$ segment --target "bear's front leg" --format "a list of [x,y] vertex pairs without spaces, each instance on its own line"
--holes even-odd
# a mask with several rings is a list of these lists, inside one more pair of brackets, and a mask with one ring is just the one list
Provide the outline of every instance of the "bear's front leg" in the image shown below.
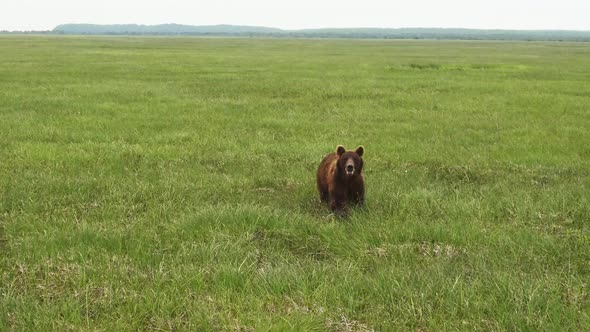
[[329,192],[320,190],[320,201],[325,203],[329,202]]
[[361,182],[357,182],[357,183],[351,194],[352,199],[355,205],[362,207],[364,206],[365,199],[364,184]]
[[346,197],[343,196],[345,195],[333,193],[330,196],[331,199],[330,206],[335,215],[339,217],[344,217],[346,216],[345,207],[345,203]]

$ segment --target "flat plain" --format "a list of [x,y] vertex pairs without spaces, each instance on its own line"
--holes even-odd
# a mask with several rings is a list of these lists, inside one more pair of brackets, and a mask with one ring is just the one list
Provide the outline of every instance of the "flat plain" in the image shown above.
[[[549,42],[237,39],[226,38],[1,36],[0,51],[0,330],[234,330],[429,331],[452,330],[590,330],[590,44]],[[348,219],[337,219],[320,203],[315,187],[316,165],[339,144],[365,147],[366,208],[353,210]]]

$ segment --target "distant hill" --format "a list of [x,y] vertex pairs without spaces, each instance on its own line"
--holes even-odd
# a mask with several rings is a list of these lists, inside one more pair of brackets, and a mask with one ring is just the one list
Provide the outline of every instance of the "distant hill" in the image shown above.
[[54,28],[51,33],[63,34],[116,35],[156,35],[235,36],[268,37],[313,38],[366,38],[389,39],[447,39],[470,40],[520,40],[543,41],[579,41],[590,42],[590,31],[542,30],[490,30],[468,29],[428,28],[335,28],[319,29],[285,30],[267,27],[227,25],[220,25],[198,26],[174,24],[150,25],[125,24],[111,25],[79,24],[63,24]]
[[62,24],[54,28],[53,32],[69,34],[106,34],[137,35],[145,34],[168,35],[173,35],[192,34],[196,35],[203,34],[228,34],[271,33],[282,32],[282,29],[273,28],[250,26],[224,25],[197,26],[174,24],[148,25],[126,24],[106,25],[84,24]]

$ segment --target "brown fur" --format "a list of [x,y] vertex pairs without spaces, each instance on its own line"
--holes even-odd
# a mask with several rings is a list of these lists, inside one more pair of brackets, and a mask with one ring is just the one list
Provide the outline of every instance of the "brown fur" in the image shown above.
[[[317,185],[321,201],[328,203],[330,207],[336,214],[340,216],[344,215],[344,208],[350,204],[363,205],[365,196],[364,185],[364,180],[362,172],[363,164],[362,156],[364,152],[363,148],[359,146],[355,151],[345,151],[344,147],[339,145],[335,152],[326,155],[320,164],[317,173]],[[352,174],[347,174],[347,166],[349,170],[353,170]]]

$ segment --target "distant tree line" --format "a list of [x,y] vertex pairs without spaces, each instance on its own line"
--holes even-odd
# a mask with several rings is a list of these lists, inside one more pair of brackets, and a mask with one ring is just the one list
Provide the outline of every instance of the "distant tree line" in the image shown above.
[[284,30],[275,28],[250,26],[223,25],[197,26],[174,24],[150,25],[123,24],[119,25],[67,24],[56,26],[52,31],[37,31],[15,32],[2,31],[0,33],[53,34],[100,35],[150,35],[161,36],[165,35],[188,36],[225,36],[248,37],[299,38],[348,38],[371,39],[435,39],[458,40],[515,40],[538,41],[567,41],[590,42],[590,31],[544,30],[489,30],[467,29],[425,28],[402,28],[398,29],[376,28],[341,29],[337,28],[327,29]]

